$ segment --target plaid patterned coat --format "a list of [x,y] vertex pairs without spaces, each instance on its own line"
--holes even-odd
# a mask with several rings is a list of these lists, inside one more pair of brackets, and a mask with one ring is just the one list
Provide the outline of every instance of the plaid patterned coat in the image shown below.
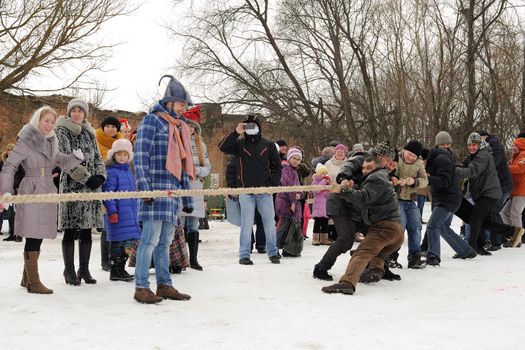
[[[152,107],[149,114],[144,117],[138,128],[134,151],[134,160],[136,184],[138,191],[190,189],[188,174],[183,173],[181,182],[165,168],[168,144],[168,122],[155,114],[157,111],[169,113],[165,107],[159,102]],[[164,221],[177,224],[179,207],[177,198],[157,198],[151,203],[145,203],[142,199],[138,199],[139,221]],[[193,201],[191,197],[182,197],[183,206],[193,208]],[[171,113],[172,116],[180,119],[180,117]]]

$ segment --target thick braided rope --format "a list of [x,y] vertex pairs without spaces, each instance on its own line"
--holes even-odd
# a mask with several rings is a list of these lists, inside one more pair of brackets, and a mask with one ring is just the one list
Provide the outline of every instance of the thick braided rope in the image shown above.
[[268,187],[234,188],[202,189],[198,190],[161,190],[133,192],[104,192],[49,194],[17,195],[4,195],[0,196],[0,203],[20,204],[21,203],[49,203],[79,201],[103,200],[116,199],[139,198],[160,198],[173,197],[196,196],[204,195],[211,196],[220,196],[246,194],[268,194],[290,192],[304,192],[330,190],[333,187],[329,185],[311,185],[309,186]]

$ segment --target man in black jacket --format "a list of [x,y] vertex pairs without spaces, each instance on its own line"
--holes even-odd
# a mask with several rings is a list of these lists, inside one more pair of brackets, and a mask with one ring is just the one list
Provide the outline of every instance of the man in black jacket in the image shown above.
[[[245,121],[238,124],[235,130],[224,138],[219,145],[221,151],[239,158],[239,171],[237,175],[237,187],[255,187],[280,186],[281,168],[280,159],[274,143],[262,137],[262,130],[260,122],[254,115],[248,115]],[[269,194],[240,194],[239,199],[241,210],[241,231],[240,235],[239,264],[252,266],[253,262],[250,258],[251,248],[251,235],[256,207],[261,215],[266,236],[266,252],[271,262],[277,265],[280,261],[280,256],[277,249],[273,197]],[[241,135],[245,136],[239,139]]]
[[362,165],[363,182],[360,190],[352,189],[348,180],[343,180],[340,185],[335,185],[334,192],[339,194],[361,214],[361,221],[370,226],[367,235],[353,254],[345,272],[338,283],[322,288],[324,293],[334,293],[353,294],[356,286],[366,266],[370,263],[370,273],[377,273],[379,280],[384,273],[384,258],[401,247],[404,237],[404,233],[400,223],[400,213],[397,198],[387,170],[381,167],[380,161],[376,156],[366,157]]

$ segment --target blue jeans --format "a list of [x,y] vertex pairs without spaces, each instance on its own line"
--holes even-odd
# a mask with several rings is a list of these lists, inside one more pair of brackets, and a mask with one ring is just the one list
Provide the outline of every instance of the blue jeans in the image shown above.
[[399,205],[401,216],[401,224],[402,228],[407,230],[408,238],[408,255],[411,256],[420,253],[421,235],[422,224],[421,223],[421,216],[419,208],[417,206],[415,201],[399,200]]
[[257,208],[262,218],[266,240],[266,252],[269,257],[277,255],[278,252],[276,244],[276,232],[274,216],[275,214],[273,200],[273,196],[266,194],[260,194],[256,195],[252,194],[240,194],[239,199],[241,210],[241,220],[240,243],[239,256],[241,259],[250,257],[251,250],[252,236],[251,238],[254,222],[255,208]]
[[136,257],[135,279],[137,288],[149,288],[149,272],[152,256],[155,265],[156,281],[158,285],[164,285],[171,286],[172,282],[169,270],[169,247],[173,239],[176,226],[172,222],[158,221],[144,221],[142,233],[139,246],[137,250]]
[[417,205],[420,211],[421,218],[422,218],[424,207],[426,200],[426,196],[418,194],[417,197]]
[[467,242],[463,240],[460,236],[453,231],[450,227],[454,214],[450,212],[446,209],[441,207],[434,207],[428,222],[427,227],[428,251],[427,256],[433,256],[440,257],[440,235],[445,240],[454,251],[460,255],[467,255],[471,250],[471,249]]

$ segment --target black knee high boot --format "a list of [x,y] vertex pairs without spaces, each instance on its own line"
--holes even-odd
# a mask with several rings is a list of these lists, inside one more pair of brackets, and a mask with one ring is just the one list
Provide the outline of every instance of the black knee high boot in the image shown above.
[[203,270],[202,266],[199,264],[197,259],[199,240],[199,232],[197,231],[195,232],[189,232],[188,235],[188,243],[190,259],[190,267],[193,269],[201,271]]
[[74,260],[74,248],[75,244],[74,241],[62,241],[62,251],[64,263],[65,268],[63,274],[66,283],[77,286],[81,284],[81,282],[77,275],[75,271]]
[[101,264],[102,270],[106,271],[110,271],[109,254],[109,244],[106,239],[106,232],[104,229],[101,234],[100,242],[101,252]]
[[89,268],[90,255],[92,246],[92,240],[79,239],[79,262],[78,279],[84,279],[85,283],[90,284],[95,284],[97,281],[90,275]]

